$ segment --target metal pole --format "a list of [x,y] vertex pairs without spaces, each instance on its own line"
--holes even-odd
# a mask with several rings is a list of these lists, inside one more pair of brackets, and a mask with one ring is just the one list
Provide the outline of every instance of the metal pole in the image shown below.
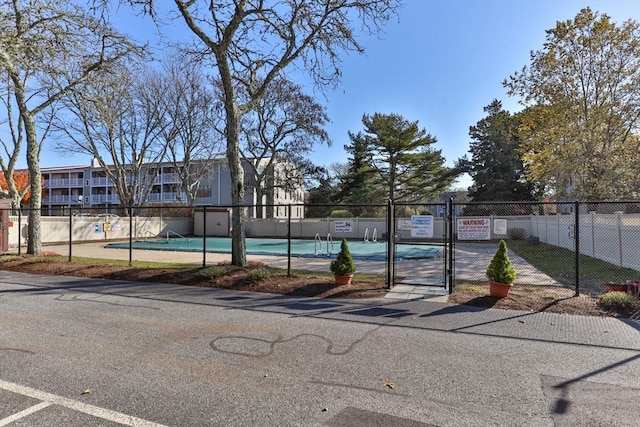
[[580,269],[580,242],[579,231],[580,227],[579,210],[579,202],[575,201],[574,209],[575,211],[574,237],[575,239],[575,296],[579,296],[580,292],[580,281],[579,277]]
[[68,257],[68,261],[71,262],[72,260],[72,235],[73,217],[71,209],[69,211],[69,249],[68,253],[69,253]]
[[19,205],[18,210],[18,254],[20,257],[21,253],[21,208]]
[[133,237],[132,239],[133,231],[133,221],[132,208],[130,205],[128,209],[129,213],[129,266],[132,266],[132,249]]
[[291,277],[291,225],[292,207],[290,203],[288,206],[288,224],[287,239],[288,243],[287,250],[287,277]]
[[389,198],[387,205],[387,271],[386,284],[388,289],[391,289],[393,285],[394,273],[394,233],[395,235],[393,213],[394,208],[393,201]]
[[453,291],[453,286],[454,276],[453,269],[454,265],[453,260],[454,251],[453,247],[454,243],[453,222],[454,201],[453,198],[449,198],[447,205],[447,243],[448,245],[446,249],[447,251],[447,281],[448,291],[450,295]]
[[203,205],[203,256],[202,267],[205,268],[206,266],[206,249],[207,229],[207,216],[206,218],[207,211],[207,207]]

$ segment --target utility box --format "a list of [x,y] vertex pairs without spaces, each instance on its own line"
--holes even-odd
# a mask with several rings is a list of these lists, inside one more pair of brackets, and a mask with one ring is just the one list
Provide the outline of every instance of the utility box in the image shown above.
[[[228,237],[231,232],[231,213],[229,209],[223,208],[207,208],[205,213],[205,208],[196,208],[194,214],[194,229],[193,234],[196,236],[205,236]],[[205,232],[205,221],[206,223],[206,235]]]
[[0,199],[0,252],[4,253],[8,251],[9,247],[9,215],[11,207],[12,201],[11,199]]

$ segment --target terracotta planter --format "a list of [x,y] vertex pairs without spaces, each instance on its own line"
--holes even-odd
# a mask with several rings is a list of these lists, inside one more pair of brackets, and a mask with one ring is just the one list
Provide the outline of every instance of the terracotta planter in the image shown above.
[[501,298],[507,297],[510,290],[513,284],[506,284],[498,282],[492,281],[490,279],[489,284],[490,295],[494,297]]
[[353,276],[353,274],[349,275],[334,275],[334,279],[336,284],[339,285],[347,285],[351,284],[351,280]]

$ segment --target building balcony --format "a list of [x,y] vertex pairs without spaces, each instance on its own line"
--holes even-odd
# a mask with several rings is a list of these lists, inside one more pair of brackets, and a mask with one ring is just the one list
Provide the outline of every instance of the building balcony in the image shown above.
[[180,178],[178,173],[163,173],[161,178],[162,182],[160,183],[178,183],[180,182]]
[[116,194],[91,194],[89,204],[120,204],[119,196]]
[[51,179],[44,179],[44,187],[52,189],[57,188],[83,187],[84,183],[84,179],[80,178],[73,178],[69,179],[63,178],[55,178]]
[[186,193],[172,192],[167,192],[163,193],[163,201],[166,202],[185,202],[186,200]]
[[172,192],[165,192],[163,193],[151,193],[148,197],[148,201],[153,203],[164,202],[186,202],[186,193]]
[[113,186],[112,182],[109,178],[105,177],[93,177],[95,178],[91,178],[91,186],[96,187],[100,187]]
[[42,204],[61,204],[59,205],[79,204],[78,197],[77,195],[73,196],[67,195],[50,195],[43,197]]

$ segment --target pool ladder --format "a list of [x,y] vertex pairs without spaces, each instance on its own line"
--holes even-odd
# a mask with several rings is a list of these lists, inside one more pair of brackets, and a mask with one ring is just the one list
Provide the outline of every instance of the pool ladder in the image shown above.
[[166,235],[166,239],[169,240],[171,236],[172,235],[181,238],[185,239],[190,242],[191,240],[180,234],[176,232],[169,230],[168,230]]
[[[322,239],[317,232],[314,238],[314,255],[321,255],[323,252],[323,248],[322,250],[323,243]],[[333,253],[333,240],[330,233],[327,236],[326,244],[327,252],[327,256],[331,256]]]
[[[365,231],[364,235],[364,239],[363,239],[365,243],[369,243],[370,242],[369,237],[369,228],[366,228]],[[373,231],[371,242],[376,243],[377,243],[377,228],[374,228]]]

